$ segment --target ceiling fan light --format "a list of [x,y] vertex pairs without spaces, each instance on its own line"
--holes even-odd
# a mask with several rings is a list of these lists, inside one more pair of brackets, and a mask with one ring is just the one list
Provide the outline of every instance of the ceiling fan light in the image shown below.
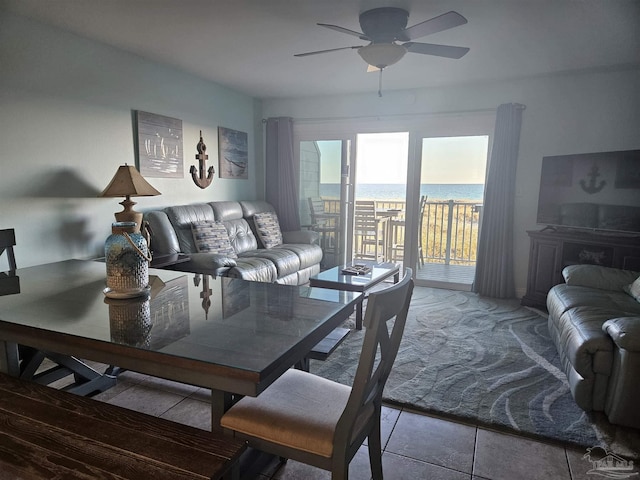
[[407,51],[405,47],[394,43],[386,44],[378,43],[380,44],[371,44],[357,49],[358,53],[365,62],[370,65],[381,69],[396,63],[405,55]]

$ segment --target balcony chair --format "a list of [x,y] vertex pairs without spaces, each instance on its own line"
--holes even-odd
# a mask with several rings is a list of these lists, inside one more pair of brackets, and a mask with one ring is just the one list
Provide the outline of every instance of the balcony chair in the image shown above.
[[366,331],[352,388],[300,370],[290,369],[257,397],[244,397],[224,414],[221,420],[222,427],[233,432],[234,436],[246,440],[250,446],[285,459],[289,458],[330,471],[333,480],[348,479],[349,463],[363,442],[367,437],[372,477],[376,480],[382,479],[380,420],[383,389],[395,359],[403,333],[413,288],[411,269],[406,269],[404,278],[398,283],[382,291],[370,293],[364,320]]
[[324,253],[336,253],[339,244],[340,222],[340,213],[331,213],[325,212],[325,203],[323,199],[318,197],[309,197],[308,200],[311,219],[311,229],[320,234],[320,245]]
[[354,259],[365,259],[377,261],[386,257],[385,247],[386,245],[385,239],[389,217],[377,217],[375,209],[375,201],[356,201],[354,212]]

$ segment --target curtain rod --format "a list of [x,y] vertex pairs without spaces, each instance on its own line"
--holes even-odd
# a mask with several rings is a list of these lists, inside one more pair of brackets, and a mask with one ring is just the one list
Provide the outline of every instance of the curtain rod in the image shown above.
[[[398,114],[380,115],[352,116],[330,117],[309,117],[293,118],[293,122],[317,122],[338,121],[359,120],[363,120],[367,119],[372,120],[383,120],[388,119],[433,116],[444,115],[453,115],[474,114],[496,112],[497,108],[489,108],[485,109],[466,110],[454,111],[447,111],[424,113]],[[518,109],[525,110],[527,106],[517,103],[513,103]],[[267,119],[262,118],[262,123],[266,123]]]

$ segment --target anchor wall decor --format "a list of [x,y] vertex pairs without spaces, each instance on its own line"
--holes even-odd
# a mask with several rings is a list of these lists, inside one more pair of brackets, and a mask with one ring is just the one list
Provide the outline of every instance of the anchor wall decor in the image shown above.
[[593,194],[597,193],[603,189],[607,182],[603,180],[596,186],[596,180],[600,175],[598,165],[594,164],[587,175],[588,178],[590,179],[588,185],[584,179],[580,180],[580,185],[583,191],[589,194]]
[[206,153],[206,146],[203,140],[202,131],[200,131],[200,138],[197,147],[198,154],[194,157],[199,161],[199,167],[192,165],[190,171],[193,180],[196,185],[202,189],[207,188],[212,182],[215,171],[213,166],[209,167],[208,172],[206,169],[206,161],[208,160],[208,156]]

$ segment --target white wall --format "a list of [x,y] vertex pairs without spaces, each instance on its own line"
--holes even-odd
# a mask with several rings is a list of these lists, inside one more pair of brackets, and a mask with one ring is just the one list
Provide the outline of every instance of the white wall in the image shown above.
[[[136,164],[134,148],[134,110],[141,110],[183,120],[184,179],[147,178],[163,195],[155,197],[140,197],[136,208],[140,211],[162,206],[218,200],[254,199],[263,197],[261,104],[253,98],[122,51],[4,12],[0,17],[0,228],[15,228],[17,239],[16,258],[20,267],[72,258],[94,257],[101,252],[120,199],[95,197],[107,186],[118,166],[125,163]],[[249,138],[249,180],[218,179],[217,126],[245,131]],[[203,191],[194,184],[189,173],[190,165],[197,165],[195,158],[200,128],[208,148],[209,164],[215,166],[216,174],[212,185]],[[5,269],[4,260],[0,260],[0,270]]]
[[373,91],[369,94],[327,98],[273,99],[263,103],[264,117],[290,116],[296,119],[378,116],[381,123],[398,115],[472,111],[496,108],[501,103],[517,102],[526,105],[523,117],[516,185],[514,243],[515,277],[517,294],[523,295],[526,288],[529,242],[526,231],[541,228],[536,223],[536,212],[542,156],[617,150],[640,149],[640,69],[605,72],[590,72],[517,80],[508,82],[400,92],[386,92],[381,99]]

